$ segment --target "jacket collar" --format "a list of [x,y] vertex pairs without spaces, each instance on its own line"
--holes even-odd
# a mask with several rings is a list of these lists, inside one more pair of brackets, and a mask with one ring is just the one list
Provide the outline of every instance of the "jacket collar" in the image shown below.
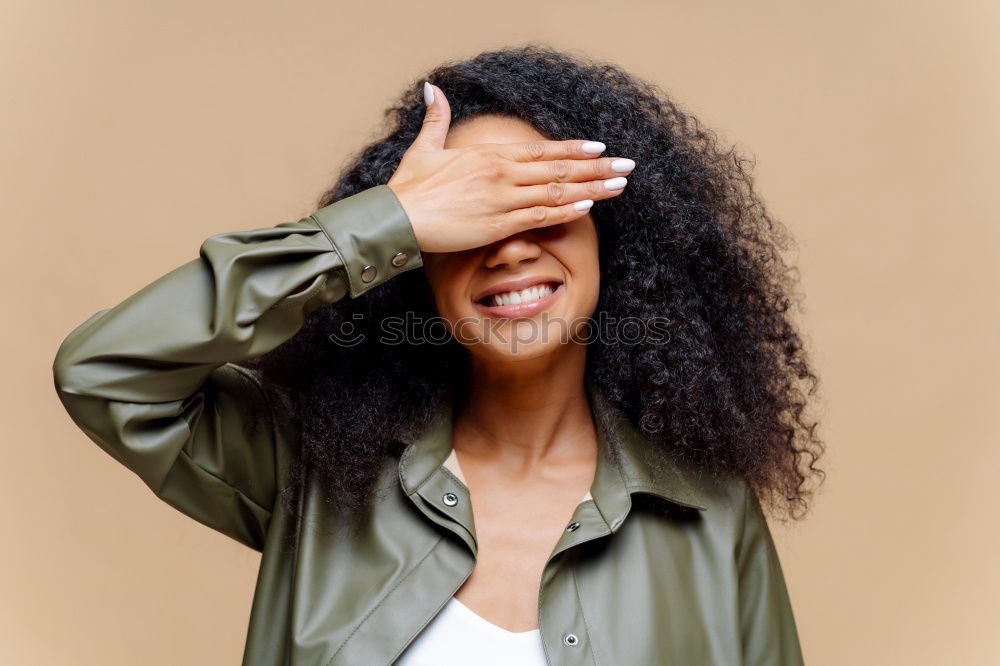
[[[706,496],[697,478],[697,471],[676,462],[660,474],[644,459],[644,455],[652,444],[632,423],[623,412],[612,404],[594,381],[588,377],[585,384],[595,419],[599,446],[602,452],[620,451],[619,462],[615,462],[613,457],[599,456],[599,466],[602,462],[607,467],[618,467],[628,493],[642,492],[652,494],[671,502],[703,511],[707,510]],[[601,480],[600,474],[595,480]]]
[[[612,533],[617,531],[631,507],[631,495],[638,492],[652,494],[670,502],[704,511],[707,507],[704,494],[693,470],[675,464],[668,472],[658,473],[645,460],[643,454],[649,442],[633,425],[623,412],[611,404],[594,381],[587,377],[585,384],[595,422],[599,452],[594,480],[586,500],[592,497]],[[407,495],[415,493],[436,474],[447,473],[464,487],[464,480],[456,468],[452,445],[452,429],[454,413],[454,398],[450,392],[441,402],[431,424],[416,438],[404,441],[407,445],[400,459],[399,474],[402,486]]]

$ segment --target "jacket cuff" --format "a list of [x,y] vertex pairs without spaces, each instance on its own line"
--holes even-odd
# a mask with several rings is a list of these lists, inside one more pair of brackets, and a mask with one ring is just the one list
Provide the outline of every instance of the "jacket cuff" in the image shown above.
[[423,265],[418,243],[407,215],[395,194],[387,185],[378,185],[335,202],[316,211],[310,216],[327,235],[343,263],[351,299],[355,298],[398,274]]

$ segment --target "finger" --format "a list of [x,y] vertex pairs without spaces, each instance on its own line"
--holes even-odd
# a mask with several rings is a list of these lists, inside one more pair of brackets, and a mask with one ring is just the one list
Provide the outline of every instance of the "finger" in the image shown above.
[[515,187],[503,196],[503,201],[508,210],[527,208],[534,206],[559,206],[586,199],[593,200],[607,199],[618,195],[623,191],[628,182],[627,178],[620,176],[609,179],[594,180],[583,183],[551,183]]
[[450,126],[451,118],[450,104],[440,88],[430,83],[425,81],[424,88],[425,113],[421,128],[417,136],[411,145],[410,150],[419,151],[437,151],[443,149]]
[[632,159],[609,157],[603,157],[590,160],[559,159],[547,161],[521,162],[512,162],[505,165],[504,172],[508,178],[508,182],[518,185],[526,185],[543,184],[551,182],[582,182],[592,180],[602,180],[630,174],[636,165]]
[[593,200],[584,200],[559,206],[533,206],[510,211],[499,215],[499,219],[502,225],[510,229],[512,234],[527,229],[551,226],[572,221],[582,217],[587,214],[593,204]]
[[592,159],[605,150],[606,146],[601,142],[582,140],[569,140],[557,141],[539,140],[535,141],[501,144],[496,144],[497,152],[508,159],[518,162],[526,162],[565,159]]

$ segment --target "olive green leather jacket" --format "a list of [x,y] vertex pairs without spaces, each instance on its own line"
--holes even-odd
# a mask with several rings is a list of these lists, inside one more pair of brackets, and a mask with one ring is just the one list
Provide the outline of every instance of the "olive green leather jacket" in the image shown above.
[[[201,245],[199,257],[171,271],[112,308],[99,311],[72,331],[57,351],[53,367],[57,395],[75,423],[93,442],[141,478],[158,497],[192,518],[262,553],[243,662],[244,666],[373,666],[392,663],[468,578],[476,564],[477,542],[469,493],[451,449],[452,406],[446,400],[435,423],[384,469],[373,517],[357,537],[338,532],[338,513],[310,488],[303,499],[304,525],[290,519],[277,499],[296,439],[296,423],[269,400],[258,375],[234,363],[265,353],[295,335],[312,309],[354,297],[424,263],[408,217],[390,187],[380,185],[333,203],[296,222],[211,236]],[[592,487],[570,516],[545,565],[538,593],[538,621],[547,662],[554,665],[794,666],[803,663],[793,614],[776,550],[756,496],[741,479],[708,480],[687,469],[655,481],[639,455],[645,443],[637,431],[588,380],[587,389],[598,432],[600,454]],[[253,415],[265,417],[268,427],[250,427]],[[298,544],[291,555],[286,536]]]

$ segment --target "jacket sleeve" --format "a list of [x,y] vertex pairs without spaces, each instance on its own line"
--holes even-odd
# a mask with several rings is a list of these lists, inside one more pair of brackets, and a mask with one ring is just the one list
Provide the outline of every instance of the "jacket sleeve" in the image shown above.
[[744,527],[738,551],[739,587],[739,608],[743,645],[743,666],[802,666],[803,658],[792,608],[775,544],[756,495],[748,484],[744,484],[746,496],[744,507]]
[[257,550],[262,550],[271,514],[281,483],[274,418],[259,376],[234,363],[261,355],[294,336],[312,310],[347,297],[354,298],[402,272],[422,266],[422,258],[407,215],[389,186],[380,185],[337,201],[296,222],[284,222],[273,227],[214,235],[202,243],[198,257],[176,268],[113,307],[99,311],[73,330],[59,347],[52,366],[57,395],[75,424],[96,444],[139,477],[160,498],[183,513]]

